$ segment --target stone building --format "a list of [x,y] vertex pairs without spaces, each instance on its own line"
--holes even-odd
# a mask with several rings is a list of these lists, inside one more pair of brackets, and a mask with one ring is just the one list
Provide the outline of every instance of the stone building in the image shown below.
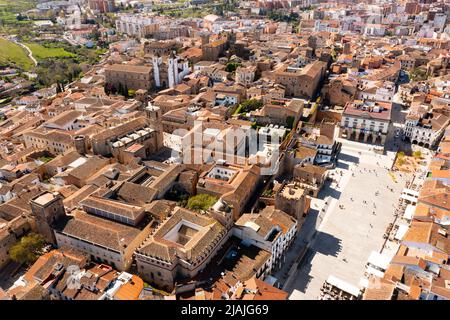
[[35,148],[45,150],[54,155],[63,154],[70,150],[74,150],[75,146],[71,134],[57,130],[48,130],[44,128],[36,128],[38,129],[31,130],[23,134],[24,145],[28,148],[34,147]]
[[30,202],[32,213],[35,218],[35,223],[37,232],[45,237],[46,241],[51,243],[56,244],[56,239],[53,230],[54,227],[58,221],[58,220],[67,215],[66,214],[63,203],[63,197],[58,193],[45,192],[33,198]]
[[305,218],[308,208],[306,201],[306,196],[305,189],[301,187],[299,183],[296,182],[277,184],[275,189],[274,187],[275,195],[275,208],[285,212],[296,219],[298,223],[298,228],[300,228]]
[[310,99],[313,98],[317,91],[325,73],[327,65],[325,62],[320,61],[316,61],[303,68],[296,67],[295,65],[291,66],[287,64],[274,71],[275,82],[284,86],[286,91],[286,96],[291,96],[302,97]]
[[114,127],[106,129],[92,136],[91,140],[93,152],[94,154],[103,155],[111,155],[117,159],[120,163],[129,163],[136,157],[141,158],[145,158],[158,150],[162,147],[162,132],[151,126],[151,119],[147,119],[144,117],[140,117]]
[[163,56],[168,55],[179,48],[181,46],[180,45],[177,41],[173,40],[163,41],[158,41],[152,40],[154,41],[146,41],[144,44],[144,53],[145,55],[156,56]]
[[136,37],[143,38],[149,35],[155,34],[159,29],[159,25],[154,18],[150,17],[141,16],[135,15],[120,15],[116,21],[116,29],[118,33],[121,33]]
[[316,165],[308,164],[303,165],[297,165],[294,167],[293,176],[295,180],[300,183],[299,186],[305,189],[306,193],[310,196],[317,197],[319,192],[323,185],[326,179],[326,173],[327,169]]
[[141,66],[121,64],[113,64],[105,67],[105,80],[107,84],[112,84],[117,90],[121,86],[124,88],[138,90],[138,89],[151,90],[154,85],[153,75],[153,71],[151,66]]
[[90,9],[94,11],[99,11],[97,12],[103,13],[114,12],[116,9],[114,0],[89,0],[88,3]]
[[217,61],[220,55],[225,51],[227,43],[227,39],[223,38],[222,39],[216,40],[207,44],[202,45],[203,60],[208,61]]
[[323,91],[322,91],[325,102],[332,106],[338,105],[343,107],[346,103],[351,101],[355,97],[357,90],[357,82],[347,78],[341,78],[332,79],[328,84],[324,86]]
[[136,250],[135,257],[139,274],[145,281],[155,284],[167,290],[173,289],[178,280],[189,279],[193,278],[206,267],[209,262],[228,239],[228,233],[225,227],[215,220],[205,215],[198,214],[187,209],[176,207],[168,218],[162,222],[155,232]]
[[256,70],[256,66],[251,66],[247,67],[238,67],[236,70],[236,82],[242,84],[249,85],[253,83],[255,78]]

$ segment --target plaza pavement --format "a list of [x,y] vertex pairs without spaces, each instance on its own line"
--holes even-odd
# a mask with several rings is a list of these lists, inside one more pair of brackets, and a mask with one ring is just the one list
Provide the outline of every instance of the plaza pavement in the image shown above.
[[[290,293],[289,299],[295,300],[302,299],[319,299],[320,289],[329,276],[333,275],[357,287],[364,274],[366,262],[372,251],[380,251],[384,241],[383,236],[387,227],[394,219],[394,209],[405,183],[411,176],[404,173],[394,173],[396,182],[386,168],[391,168],[395,153],[390,151],[385,155],[379,155],[372,151],[372,146],[350,141],[340,140],[343,144],[337,168],[333,170],[333,177],[338,181],[324,186],[319,197],[328,201],[328,208],[319,219],[315,222],[305,221],[309,228],[317,228],[304,259],[297,269],[297,273],[285,289]],[[378,190],[379,196],[374,195]]]

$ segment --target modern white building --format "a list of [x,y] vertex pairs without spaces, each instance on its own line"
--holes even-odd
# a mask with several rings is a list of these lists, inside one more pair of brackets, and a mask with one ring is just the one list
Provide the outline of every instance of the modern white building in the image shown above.
[[116,21],[116,29],[118,33],[126,34],[131,36],[135,36],[141,38],[145,37],[148,34],[159,29],[159,25],[156,22],[152,17],[139,16],[135,15],[121,15]]

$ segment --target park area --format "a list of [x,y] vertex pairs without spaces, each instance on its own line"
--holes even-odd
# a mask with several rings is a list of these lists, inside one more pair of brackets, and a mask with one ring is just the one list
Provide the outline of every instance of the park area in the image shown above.
[[47,47],[37,43],[25,43],[26,46],[31,50],[33,55],[37,60],[41,60],[49,58],[61,58],[76,57],[76,55],[72,53],[68,52],[63,48],[55,47]]
[[0,38],[0,65],[13,65],[18,67],[24,70],[28,70],[33,67],[33,63],[31,59],[27,55],[26,50],[17,44],[6,39]]

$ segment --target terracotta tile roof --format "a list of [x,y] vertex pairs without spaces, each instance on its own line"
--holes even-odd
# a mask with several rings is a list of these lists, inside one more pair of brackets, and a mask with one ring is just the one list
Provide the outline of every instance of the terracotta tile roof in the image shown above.
[[415,242],[428,243],[430,239],[433,226],[433,223],[429,222],[425,222],[413,221],[411,224],[409,229],[403,238],[404,243],[405,242]]
[[138,300],[139,296],[142,291],[144,287],[144,283],[142,279],[134,275],[133,275],[130,281],[129,281],[121,286],[114,296],[114,299],[121,300]]
[[[176,207],[172,215],[162,223],[150,239],[141,246],[137,251],[142,254],[150,256],[169,262],[174,263],[178,257],[188,261],[194,261],[206,251],[213,246],[224,237],[226,232],[224,227],[216,220],[181,207]],[[187,221],[197,226],[193,233],[186,236],[187,240],[184,244],[165,239],[167,234],[179,225],[183,221]],[[183,233],[183,224],[177,234]]]
[[128,64],[112,64],[114,65],[109,65],[105,67],[105,71],[125,72],[130,73],[150,74],[152,70],[152,66],[140,66]]
[[395,284],[389,281],[384,280],[374,276],[369,277],[369,285],[366,289],[363,295],[363,300],[391,300],[395,289]]
[[87,212],[95,211],[99,211],[106,212],[122,217],[130,219],[135,220],[141,217],[144,213],[143,207],[132,205],[122,202],[100,197],[93,195],[91,195],[86,198],[80,202],[80,203]]
[[140,233],[139,229],[90,215],[82,211],[74,211],[73,216],[69,216],[59,222],[55,229],[59,232],[71,236],[82,239],[85,241],[90,242],[121,252],[125,249],[124,245],[129,245],[137,236]]
[[138,184],[128,182],[124,182],[119,189],[117,193],[118,198],[128,203],[142,206],[142,205],[151,203],[155,197],[157,193],[157,191],[151,188],[146,187]]

